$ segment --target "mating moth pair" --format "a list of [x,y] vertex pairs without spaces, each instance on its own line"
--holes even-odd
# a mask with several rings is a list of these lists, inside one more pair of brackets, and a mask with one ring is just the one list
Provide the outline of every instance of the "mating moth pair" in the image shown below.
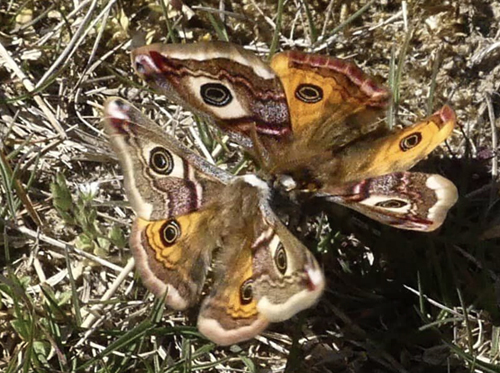
[[428,118],[404,129],[390,131],[379,118],[391,95],[354,65],[334,58],[297,52],[275,54],[269,66],[249,51],[230,43],[211,42],[179,45],[156,44],[139,48],[132,52],[132,62],[137,73],[160,92],[224,131],[250,153],[268,176],[266,181],[254,175],[234,176],[209,163],[161,131],[159,127],[129,103],[119,98],[110,98],[105,105],[105,128],[124,171],[126,193],[137,216],[133,226],[130,241],[138,272],[147,288],[173,308],[180,311],[196,304],[202,292],[209,269],[213,262],[213,283],[202,303],[198,319],[198,330],[216,343],[226,345],[250,339],[265,329],[269,323],[286,320],[317,301],[326,285],[323,274],[315,258],[278,218],[271,207],[273,186],[309,196],[319,196],[358,211],[373,219],[397,228],[421,231],[432,231],[439,227],[457,198],[457,191],[452,182],[438,175],[407,171],[450,135],[456,122],[453,110],[447,105]]

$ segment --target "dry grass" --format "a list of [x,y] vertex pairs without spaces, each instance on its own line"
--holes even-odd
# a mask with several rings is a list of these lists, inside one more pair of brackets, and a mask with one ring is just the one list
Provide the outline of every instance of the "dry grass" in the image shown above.
[[[500,372],[500,227],[497,176],[497,130],[500,114],[500,4],[494,0],[450,2],[416,1],[285,1],[281,15],[274,0],[187,2],[182,12],[148,1],[5,1],[0,2],[0,174],[0,266],[0,371],[166,371],[263,371],[360,372]],[[124,201],[121,173],[100,127],[101,106],[107,96],[119,95],[143,107],[181,141],[225,167],[241,170],[251,167],[234,144],[219,145],[217,133],[201,124],[193,126],[193,116],[146,90],[133,75],[127,52],[132,42],[166,41],[169,30],[176,40],[227,39],[257,51],[265,57],[269,50],[298,48],[353,59],[370,73],[391,84],[395,99],[389,115],[396,125],[410,124],[448,102],[456,110],[460,124],[453,137],[418,168],[438,172],[452,179],[460,190],[460,200],[443,228],[436,235],[403,232],[382,226],[338,207],[320,214],[314,206],[302,213],[306,232],[301,237],[323,263],[329,289],[317,307],[271,328],[257,339],[228,348],[218,348],[196,333],[196,310],[184,314],[166,310],[146,292],[132,271],[126,239],[133,214]]]

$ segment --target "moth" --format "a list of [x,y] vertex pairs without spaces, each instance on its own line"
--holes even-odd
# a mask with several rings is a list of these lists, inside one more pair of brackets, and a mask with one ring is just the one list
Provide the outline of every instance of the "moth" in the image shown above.
[[273,176],[284,189],[319,196],[353,209],[373,219],[397,228],[421,231],[433,231],[442,225],[448,211],[458,199],[457,190],[453,183],[439,175],[407,171],[427,155],[451,134],[456,123],[455,112],[446,105],[429,117],[403,129],[389,130],[380,117],[390,98],[390,93],[352,63],[326,56],[293,51],[276,54],[268,65],[252,53],[235,44],[220,42],[201,42],[194,44],[154,44],[133,49],[131,56],[133,66],[138,75],[173,102],[180,104],[226,132],[248,150],[268,174]]
[[225,132],[248,151],[267,175],[266,181],[254,175],[233,176],[212,165],[160,131],[157,126],[130,104],[118,98],[109,99],[105,106],[105,127],[124,170],[127,195],[138,217],[133,226],[130,241],[138,271],[148,289],[165,300],[170,307],[181,310],[196,304],[203,288],[210,263],[214,262],[212,290],[202,303],[198,321],[199,330],[217,344],[230,344],[252,338],[266,328],[268,323],[285,320],[316,302],[324,288],[324,277],[314,257],[285,227],[271,207],[274,189],[317,197],[346,206],[381,222],[400,229],[431,231],[442,225],[448,211],[457,200],[457,190],[453,183],[439,175],[407,171],[450,135],[457,120],[450,106],[445,106],[428,118],[403,129],[389,130],[381,117],[391,94],[353,64],[330,57],[293,51],[276,54],[268,65],[251,52],[231,43],[210,42],[205,43],[174,45],[155,44],[138,48],[132,52],[132,66],[141,77],[172,101],[182,105]]
[[324,289],[323,273],[314,257],[297,238],[292,235],[276,216],[270,206],[271,190],[268,184],[254,175],[236,177],[214,166],[162,132],[158,126],[129,103],[119,98],[109,98],[104,106],[104,126],[123,169],[126,193],[137,216],[132,228],[130,243],[138,271],[146,287],[158,297],[164,297],[166,304],[175,310],[183,310],[196,304],[201,294],[215,252],[213,284],[210,292],[203,301],[198,319],[198,328],[207,337],[220,345],[228,345],[252,338],[266,328],[269,323],[288,319],[298,312],[315,304]]

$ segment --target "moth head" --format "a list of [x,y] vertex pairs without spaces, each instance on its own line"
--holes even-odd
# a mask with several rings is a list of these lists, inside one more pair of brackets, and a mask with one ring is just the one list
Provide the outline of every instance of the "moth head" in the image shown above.
[[282,189],[287,192],[289,192],[297,188],[297,184],[293,177],[289,175],[279,175],[276,181],[276,183],[277,187]]

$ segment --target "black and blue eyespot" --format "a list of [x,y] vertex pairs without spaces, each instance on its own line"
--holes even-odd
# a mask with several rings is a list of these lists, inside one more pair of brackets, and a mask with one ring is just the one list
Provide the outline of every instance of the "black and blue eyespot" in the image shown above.
[[249,304],[253,299],[253,286],[252,288],[253,281],[252,279],[248,279],[241,285],[240,290],[240,303],[243,305]]
[[173,170],[174,164],[172,155],[169,151],[162,147],[155,147],[150,153],[149,165],[153,171],[159,174],[164,175],[169,175]]
[[386,208],[390,208],[394,209],[396,208],[400,208],[404,207],[408,205],[408,202],[404,201],[405,200],[394,199],[390,199],[388,200],[379,202],[374,205],[376,207]]
[[296,98],[305,103],[317,103],[323,99],[323,92],[322,88],[316,85],[308,84],[300,84],[297,88],[295,93]]
[[220,83],[205,83],[200,88],[200,94],[204,102],[209,105],[213,106],[222,107],[227,105],[232,102],[233,97],[230,91],[227,87]]
[[422,136],[420,132],[415,132],[403,138],[400,142],[400,149],[404,152],[409,150],[417,146],[422,140]]
[[278,245],[274,258],[275,264],[280,273],[283,275],[286,273],[288,261],[287,260],[287,256],[286,251],[281,241]]
[[179,224],[175,219],[171,219],[166,221],[161,228],[161,232],[160,237],[163,245],[167,247],[172,245],[178,240],[181,235],[181,228]]

